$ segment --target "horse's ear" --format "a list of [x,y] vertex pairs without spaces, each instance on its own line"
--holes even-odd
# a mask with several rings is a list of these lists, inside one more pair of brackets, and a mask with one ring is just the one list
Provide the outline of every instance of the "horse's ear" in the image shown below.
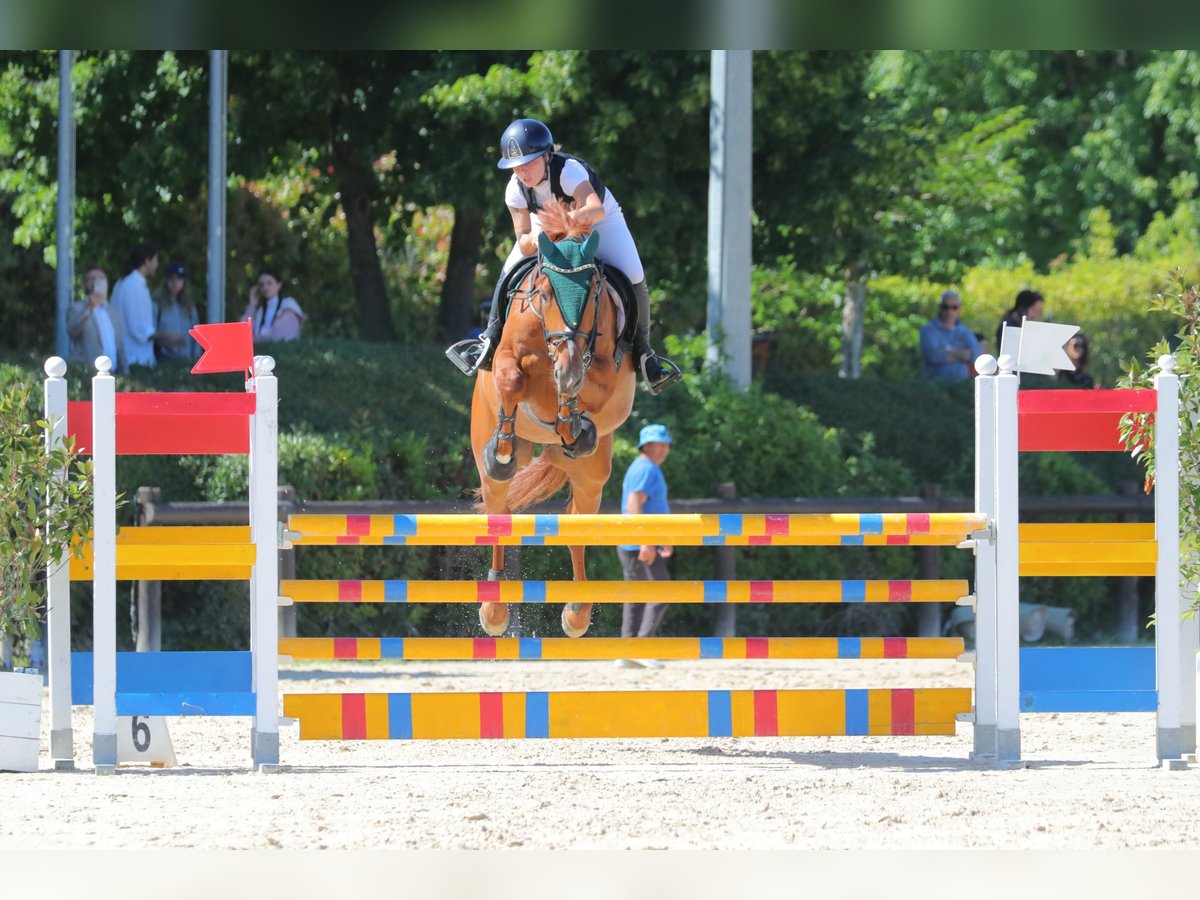
[[541,254],[545,257],[551,257],[557,260],[561,253],[553,241],[543,232],[539,232],[538,237],[538,244]]
[[589,262],[594,260],[599,242],[599,233],[596,231],[592,231],[585,240],[582,247],[582,254],[584,261]]

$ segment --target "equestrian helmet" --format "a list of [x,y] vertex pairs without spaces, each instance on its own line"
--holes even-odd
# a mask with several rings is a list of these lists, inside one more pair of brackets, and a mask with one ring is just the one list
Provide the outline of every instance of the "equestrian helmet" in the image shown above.
[[501,169],[510,169],[528,162],[553,149],[554,141],[549,128],[537,119],[523,118],[514,121],[505,129],[500,141],[501,157],[496,166]]

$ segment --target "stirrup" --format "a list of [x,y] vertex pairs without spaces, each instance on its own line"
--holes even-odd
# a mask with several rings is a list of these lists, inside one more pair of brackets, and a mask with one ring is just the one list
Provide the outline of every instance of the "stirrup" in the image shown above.
[[[668,387],[682,379],[682,372],[674,362],[666,358],[653,353],[642,354],[639,365],[639,369],[650,395],[658,395]],[[652,358],[657,359],[662,372],[656,381],[651,381],[646,369],[647,361]]]
[[467,339],[455,343],[445,350],[445,355],[463,374],[470,376],[475,374],[486,357],[488,347],[486,343],[473,339]]

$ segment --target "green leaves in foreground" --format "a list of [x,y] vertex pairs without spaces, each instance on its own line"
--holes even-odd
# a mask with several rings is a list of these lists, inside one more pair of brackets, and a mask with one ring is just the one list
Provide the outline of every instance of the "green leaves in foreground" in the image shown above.
[[79,540],[86,538],[92,526],[92,503],[91,462],[82,460],[70,445],[48,454],[45,449],[45,433],[50,424],[42,420],[33,421],[29,412],[29,392],[21,388],[0,395],[0,634],[13,635],[30,631],[36,622],[46,570],[65,560]]

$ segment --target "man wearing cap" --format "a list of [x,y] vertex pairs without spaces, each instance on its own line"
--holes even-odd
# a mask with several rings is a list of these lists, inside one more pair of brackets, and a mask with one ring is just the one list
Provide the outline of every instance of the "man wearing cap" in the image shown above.
[[[639,454],[625,473],[622,490],[622,513],[628,515],[651,514],[665,514],[670,512],[667,485],[660,468],[670,451],[673,438],[663,424],[649,424],[642,428],[639,437]],[[618,546],[625,581],[663,581],[671,578],[666,561],[673,553],[673,547],[646,544]],[[621,634],[623,638],[655,636],[667,608],[665,603],[626,603],[623,607]],[[661,663],[656,660],[617,659],[614,664],[619,668],[661,667]]]
[[962,300],[958,292],[952,289],[942,292],[938,314],[921,327],[919,334],[924,373],[932,379],[942,381],[961,381],[971,378],[971,366],[982,351],[974,332],[961,323]]

